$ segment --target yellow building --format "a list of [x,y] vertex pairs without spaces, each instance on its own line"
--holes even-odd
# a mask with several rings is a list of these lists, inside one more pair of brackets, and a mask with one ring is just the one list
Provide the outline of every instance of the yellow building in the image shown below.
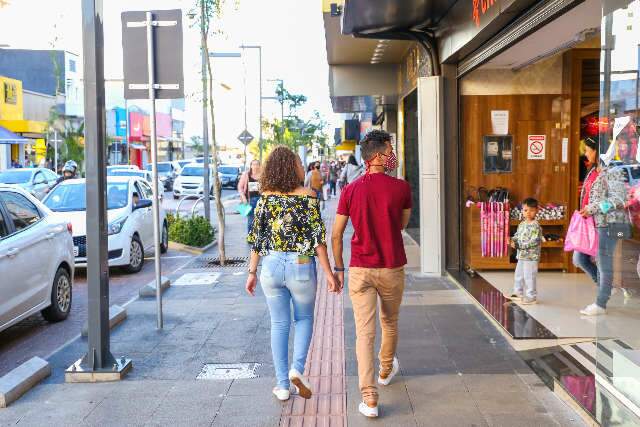
[[46,131],[46,123],[41,121],[26,120],[24,116],[23,95],[22,82],[18,80],[0,76],[0,170],[10,167],[15,162],[25,165],[25,154],[29,155],[33,148],[36,155],[35,159],[36,163],[46,156],[46,144],[43,137]]

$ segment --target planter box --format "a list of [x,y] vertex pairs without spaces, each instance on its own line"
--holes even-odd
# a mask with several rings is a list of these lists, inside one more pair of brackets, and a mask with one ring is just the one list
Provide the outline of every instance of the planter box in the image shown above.
[[217,245],[218,241],[215,238],[214,241],[207,245],[203,247],[197,247],[186,245],[171,241],[169,241],[169,248],[175,250],[187,252],[196,255],[200,255]]

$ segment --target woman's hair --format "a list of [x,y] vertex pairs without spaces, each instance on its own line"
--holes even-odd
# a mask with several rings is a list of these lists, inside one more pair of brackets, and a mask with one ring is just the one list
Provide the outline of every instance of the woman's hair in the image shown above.
[[315,162],[311,162],[308,166],[307,168],[307,172],[308,172],[312,171],[315,167]]
[[348,164],[354,165],[355,166],[359,166],[354,155],[352,154],[350,154],[348,160]]
[[592,138],[588,137],[584,140],[585,147],[586,146],[597,152],[598,150],[598,142]]
[[261,191],[284,193],[289,193],[293,191],[301,185],[300,180],[297,174],[297,167],[298,157],[292,150],[284,146],[277,146],[269,155],[263,167],[260,181]]

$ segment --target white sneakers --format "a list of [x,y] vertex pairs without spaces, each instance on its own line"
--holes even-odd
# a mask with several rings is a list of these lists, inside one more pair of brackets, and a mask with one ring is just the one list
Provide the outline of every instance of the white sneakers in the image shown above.
[[294,384],[298,391],[299,395],[306,399],[310,399],[312,395],[311,385],[303,378],[301,373],[295,369],[291,369],[289,372],[289,377],[290,381]]
[[284,389],[276,387],[274,387],[272,391],[276,398],[281,401],[287,401],[290,397],[290,392],[288,389]]
[[398,358],[394,357],[392,365],[392,369],[389,374],[385,377],[384,377],[380,374],[378,378],[378,383],[381,385],[385,385],[383,386],[389,385],[392,380],[399,371],[399,363]]
[[606,309],[603,308],[594,303],[589,305],[580,311],[581,314],[587,316],[595,316],[602,315],[606,314]]
[[361,402],[359,405],[359,412],[363,415],[369,418],[374,418],[378,417],[379,413],[378,412],[378,406],[372,407],[368,406],[365,402]]

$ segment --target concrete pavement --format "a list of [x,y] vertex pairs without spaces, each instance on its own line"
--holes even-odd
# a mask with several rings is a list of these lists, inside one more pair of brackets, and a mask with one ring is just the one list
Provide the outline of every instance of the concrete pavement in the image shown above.
[[[358,394],[353,315],[347,295],[329,304],[327,299],[317,305],[313,349],[323,348],[321,337],[330,335],[335,349],[318,357],[310,357],[306,371],[315,375],[320,383],[330,365],[331,384],[344,384],[344,388],[317,386],[316,400],[306,401],[297,398],[286,404],[278,403],[270,393],[275,382],[269,342],[269,316],[262,292],[259,287],[255,298],[244,293],[245,267],[216,269],[222,274],[215,285],[173,286],[164,294],[165,330],[155,330],[155,301],[151,299],[136,300],[127,306],[128,319],[112,332],[112,351],[115,357],[125,356],[133,358],[134,368],[123,382],[104,384],[64,384],[64,369],[86,352],[86,339],[77,339],[51,357],[52,376],[7,409],[0,410],[0,425],[207,425],[224,426],[329,425],[472,426],[535,426],[582,425],[577,416],[547,389],[464,293],[446,279],[427,279],[409,274],[401,316],[399,356],[402,373],[391,385],[381,390],[381,419],[367,420],[357,413]],[[196,380],[205,363],[246,363],[254,366],[257,378],[243,379]],[[247,256],[249,247],[244,242],[244,217],[228,215],[228,252],[230,256]],[[212,272],[187,266],[170,276],[173,282],[185,273]],[[328,202],[326,214],[335,211],[335,202]],[[340,317],[344,322],[344,332],[337,327]]]

